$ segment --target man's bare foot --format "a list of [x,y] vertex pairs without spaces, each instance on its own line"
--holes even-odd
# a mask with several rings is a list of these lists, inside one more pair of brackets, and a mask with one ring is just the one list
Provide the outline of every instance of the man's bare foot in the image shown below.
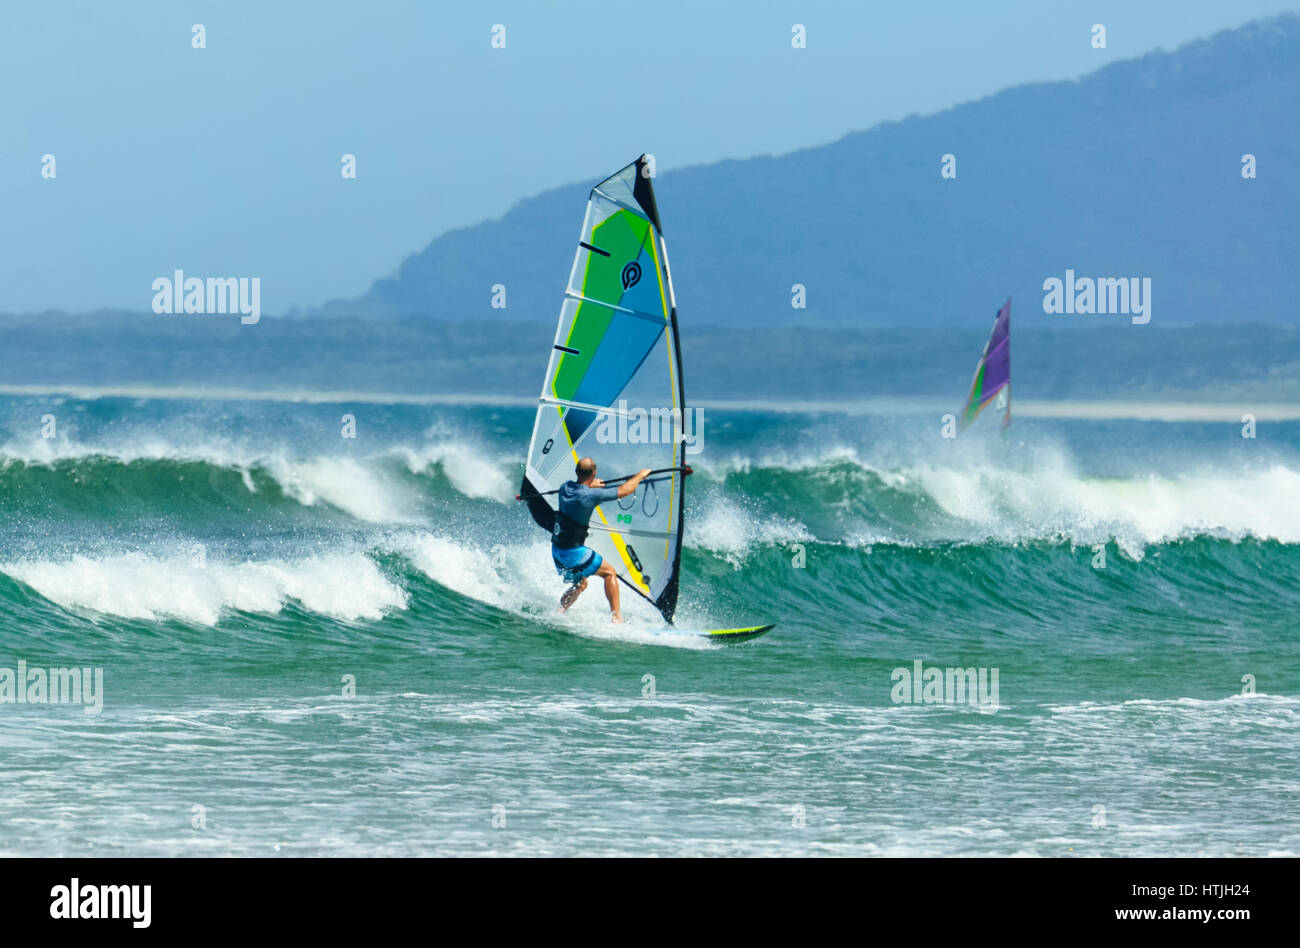
[[611,613],[611,621],[615,624],[619,624],[623,623],[623,619],[621,617],[618,613]]

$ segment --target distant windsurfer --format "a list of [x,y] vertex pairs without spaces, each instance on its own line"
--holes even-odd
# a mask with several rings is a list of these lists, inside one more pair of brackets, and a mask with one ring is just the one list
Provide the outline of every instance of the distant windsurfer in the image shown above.
[[558,508],[552,540],[553,561],[560,575],[573,585],[560,599],[561,612],[567,611],[587,587],[588,576],[597,575],[603,577],[606,596],[609,602],[613,621],[621,624],[618,574],[614,566],[585,545],[591,514],[598,505],[632,495],[651,469],[643,469],[617,487],[607,487],[603,481],[596,478],[596,464],[592,458],[586,456],[576,464],[576,480],[565,482],[558,491]]

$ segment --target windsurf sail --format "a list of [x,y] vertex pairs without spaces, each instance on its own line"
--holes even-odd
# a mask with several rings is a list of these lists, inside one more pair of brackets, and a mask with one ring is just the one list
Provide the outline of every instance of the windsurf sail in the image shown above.
[[597,462],[597,478],[608,481],[647,468],[654,470],[631,496],[596,507],[591,518],[587,544],[618,569],[620,579],[672,621],[678,594],[685,474],[685,402],[675,300],[647,156],[643,156],[600,183],[591,191],[545,374],[520,493],[537,523],[552,532],[556,519],[556,488],[575,477],[576,462],[588,455]]
[[993,328],[976,368],[970,393],[960,420],[960,428],[969,425],[984,407],[995,402],[998,408],[1005,407],[1002,429],[1008,428],[1011,421],[1010,386],[1009,325],[1011,300],[1009,298],[995,316]]

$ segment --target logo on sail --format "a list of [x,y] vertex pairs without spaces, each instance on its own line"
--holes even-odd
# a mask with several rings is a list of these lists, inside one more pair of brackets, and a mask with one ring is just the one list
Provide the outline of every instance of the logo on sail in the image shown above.
[[625,265],[622,271],[622,284],[624,291],[626,291],[637,284],[641,277],[641,269],[639,265],[635,260]]

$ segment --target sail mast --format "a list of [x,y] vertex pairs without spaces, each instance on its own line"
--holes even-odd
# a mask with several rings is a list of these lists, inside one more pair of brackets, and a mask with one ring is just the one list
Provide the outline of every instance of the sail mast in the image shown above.
[[[688,470],[685,457],[686,440],[684,428],[687,418],[687,412],[678,323],[678,314],[667,251],[650,177],[645,171],[646,154],[638,158],[638,180],[644,180],[650,208],[653,212],[653,220],[659,233],[659,239],[668,294],[671,347],[675,356],[678,412],[673,416],[673,430],[676,464],[684,470]],[[680,483],[677,498],[677,524],[678,540],[674,554],[671,576],[668,584],[655,603],[668,623],[672,623],[679,591],[681,546],[680,537],[684,527],[684,478]]]

